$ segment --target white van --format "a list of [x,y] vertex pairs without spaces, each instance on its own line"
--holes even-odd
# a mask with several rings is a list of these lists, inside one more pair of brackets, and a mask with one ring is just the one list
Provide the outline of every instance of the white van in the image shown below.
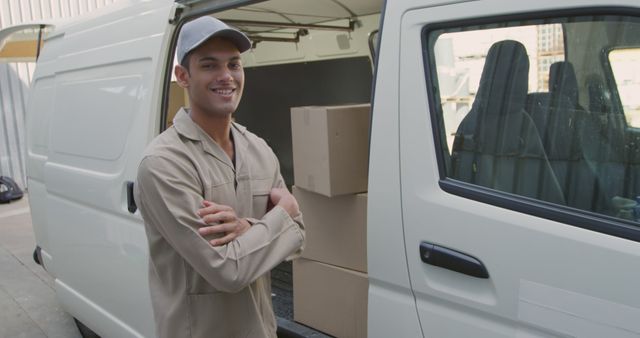
[[29,100],[27,119],[28,186],[35,233],[43,266],[55,278],[56,292],[64,309],[95,332],[106,337],[155,336],[147,282],[147,247],[142,220],[130,195],[143,148],[170,123],[171,77],[177,33],[184,22],[202,15],[213,15],[245,30],[254,39],[254,49],[244,55],[248,86],[236,119],[269,141],[281,160],[285,179],[292,184],[289,106],[372,102],[369,155],[367,246],[368,260],[368,336],[378,337],[640,337],[640,20],[640,3],[636,0],[573,0],[569,1],[449,0],[220,0],[136,1],[122,1],[106,12],[63,27],[46,27]]

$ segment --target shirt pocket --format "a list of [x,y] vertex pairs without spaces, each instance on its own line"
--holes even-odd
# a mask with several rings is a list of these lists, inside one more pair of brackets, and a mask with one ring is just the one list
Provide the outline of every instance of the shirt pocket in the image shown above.
[[251,188],[253,208],[252,217],[258,219],[262,218],[267,211],[270,193],[273,185],[273,181],[270,177],[265,179],[251,179]]
[[205,190],[205,194],[204,198],[212,202],[219,204],[235,207],[234,199],[236,195],[233,181],[220,182],[208,184]]

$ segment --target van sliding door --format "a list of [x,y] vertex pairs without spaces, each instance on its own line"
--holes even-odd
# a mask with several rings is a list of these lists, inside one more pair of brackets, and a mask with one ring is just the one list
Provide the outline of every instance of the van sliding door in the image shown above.
[[636,0],[559,2],[555,1],[523,2],[490,0],[411,10],[403,15],[400,57],[400,131],[402,204],[407,259],[417,308],[424,337],[635,337],[639,336],[640,294],[636,290],[640,276],[640,230],[637,127],[638,107],[632,94],[640,89],[640,60],[635,52],[640,44],[640,14]]

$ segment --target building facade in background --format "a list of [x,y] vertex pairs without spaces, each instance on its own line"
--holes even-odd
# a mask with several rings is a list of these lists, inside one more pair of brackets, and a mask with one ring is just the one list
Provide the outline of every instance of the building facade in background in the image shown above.
[[[11,44],[0,44],[0,175],[12,177],[22,188],[26,188],[25,143],[25,115],[28,98],[28,91],[35,66],[34,57],[21,54],[21,44],[17,43]],[[44,19],[71,19],[109,5],[120,0],[0,0],[0,29],[24,23],[34,22]]]

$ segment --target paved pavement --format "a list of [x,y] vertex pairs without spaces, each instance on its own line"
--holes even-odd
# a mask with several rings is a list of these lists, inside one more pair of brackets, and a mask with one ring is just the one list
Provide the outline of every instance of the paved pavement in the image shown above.
[[77,338],[81,337],[70,315],[63,311],[57,302],[53,287],[53,279],[38,265],[31,259],[35,243],[27,197],[20,200],[7,204],[0,204],[0,338],[36,338],[45,337],[68,338]]
[[[60,338],[82,338],[71,316],[58,305],[54,290],[54,281],[43,268],[34,262],[32,256],[36,244],[32,228],[31,217],[26,195],[21,200],[7,204],[0,204],[0,338],[39,338],[43,337]],[[292,321],[291,276],[291,265],[285,263],[278,267],[272,274],[275,310],[279,317],[279,337],[300,337],[326,338],[329,337]]]

